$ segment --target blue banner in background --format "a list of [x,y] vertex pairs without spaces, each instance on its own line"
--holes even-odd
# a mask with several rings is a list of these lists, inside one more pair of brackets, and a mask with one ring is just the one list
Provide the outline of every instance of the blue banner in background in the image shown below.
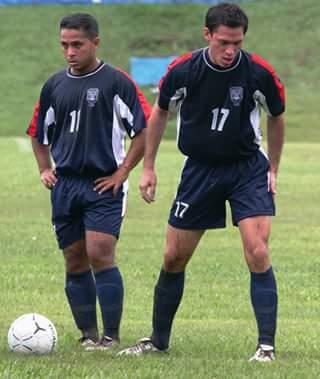
[[165,57],[130,57],[130,73],[132,77],[140,86],[147,85],[157,85],[162,76],[166,73],[167,67],[176,57],[174,56],[169,56]]

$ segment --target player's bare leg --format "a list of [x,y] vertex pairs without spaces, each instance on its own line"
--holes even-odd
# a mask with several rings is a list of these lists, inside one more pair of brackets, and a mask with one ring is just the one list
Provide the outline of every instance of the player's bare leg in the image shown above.
[[169,225],[167,232],[167,236],[163,267],[160,272],[159,278],[154,290],[153,321],[152,320],[153,329],[151,337],[144,338],[135,345],[120,352],[119,355],[138,355],[150,352],[162,352],[167,350],[169,346],[169,342],[173,320],[182,298],[184,286],[184,277],[185,269],[195,250],[204,232],[203,230],[184,230],[175,228]]
[[96,289],[101,311],[104,329],[103,336],[99,345],[99,349],[108,349],[118,345],[120,338],[119,333],[123,304],[123,284],[121,274],[115,262],[115,251],[117,239],[113,235],[94,231],[86,231],[86,248],[91,266],[93,270],[96,284]]
[[65,260],[66,274],[66,281],[65,290],[70,307],[76,324],[82,335],[79,342],[86,348],[95,345],[98,340],[98,335],[96,309],[96,289],[87,254],[84,240],[79,240],[66,247],[63,251]]
[[268,243],[271,227],[271,217],[267,216],[258,216],[244,219],[239,222],[239,227],[243,244],[245,258],[251,273],[251,299],[257,322],[259,336],[257,350],[255,354],[251,359],[253,361],[271,361],[275,359],[274,351],[277,314],[277,290],[275,277],[271,266],[268,248]]

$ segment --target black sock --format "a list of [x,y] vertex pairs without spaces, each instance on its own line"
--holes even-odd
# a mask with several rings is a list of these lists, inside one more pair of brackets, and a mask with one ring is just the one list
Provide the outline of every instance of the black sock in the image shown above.
[[174,273],[166,272],[162,269],[161,269],[158,281],[154,291],[153,321],[152,343],[159,349],[164,350],[168,348],[172,324],[175,315],[182,298],[184,286],[184,272]]
[[275,337],[277,317],[277,291],[276,282],[272,268],[271,266],[265,273],[251,273],[251,299],[257,322],[259,336],[258,341],[259,344],[265,344],[274,346],[275,341]]
[[76,325],[82,332],[83,336],[89,337],[96,340],[98,338],[96,308],[96,289],[92,273],[90,270],[82,273],[66,273],[66,278],[65,291]]
[[123,305],[123,284],[121,275],[118,267],[113,267],[113,268],[95,273],[96,285],[97,293],[101,310],[102,317],[104,328],[104,335],[108,336],[115,339],[119,339],[119,332],[122,313]]

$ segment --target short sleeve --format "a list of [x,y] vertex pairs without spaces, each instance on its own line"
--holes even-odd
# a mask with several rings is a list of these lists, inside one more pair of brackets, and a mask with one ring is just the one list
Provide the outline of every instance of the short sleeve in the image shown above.
[[118,117],[130,138],[132,138],[147,126],[147,120],[150,118],[151,108],[142,91],[127,73],[118,68],[119,76],[116,86],[114,100],[114,106]]
[[276,73],[273,67],[266,61],[257,55],[253,54],[252,57],[253,62],[256,64],[255,70],[256,80],[257,85],[256,98],[260,103],[268,115],[273,116],[277,116],[285,111],[285,89],[284,85],[279,78]]
[[192,57],[192,52],[186,54],[175,59],[168,67],[166,74],[162,78],[159,83],[159,93],[158,104],[161,109],[166,110],[176,110],[179,105],[184,99],[187,92],[187,88],[188,78],[190,67],[190,61]]

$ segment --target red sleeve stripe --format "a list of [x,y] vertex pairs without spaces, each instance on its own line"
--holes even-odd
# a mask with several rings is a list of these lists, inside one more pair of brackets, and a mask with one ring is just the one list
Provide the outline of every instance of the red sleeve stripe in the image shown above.
[[285,103],[285,92],[283,83],[281,83],[281,82],[277,76],[274,68],[265,60],[258,55],[256,54],[252,54],[251,56],[253,61],[258,64],[262,66],[264,68],[269,72],[270,72],[274,80],[279,92],[280,97],[284,105]]
[[39,100],[35,103],[33,115],[28,128],[27,130],[27,134],[32,137],[36,137],[37,135],[37,123],[39,111]]
[[159,89],[161,89],[162,85],[164,80],[168,74],[175,66],[188,60],[191,59],[192,55],[192,52],[189,52],[177,58],[171,62],[168,66],[166,74],[162,77],[159,83]]
[[136,89],[138,96],[139,101],[142,107],[145,117],[146,121],[150,118],[151,112],[151,108],[145,96],[137,84],[131,77],[128,73],[121,69],[122,68],[117,67],[116,69],[127,77],[134,85]]

